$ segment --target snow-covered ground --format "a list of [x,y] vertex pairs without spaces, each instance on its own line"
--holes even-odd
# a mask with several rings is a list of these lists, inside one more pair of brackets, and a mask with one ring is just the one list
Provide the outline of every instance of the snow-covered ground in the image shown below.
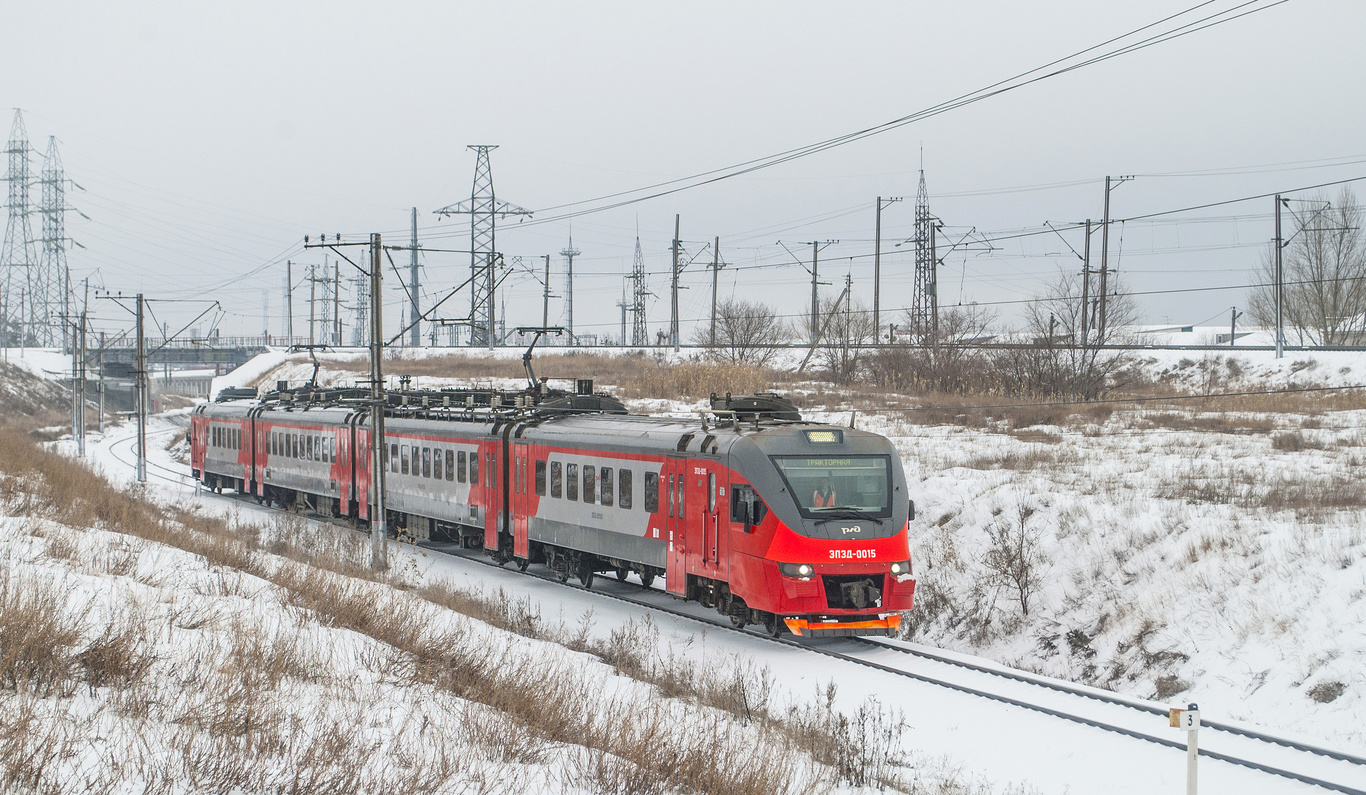
[[[920,510],[911,530],[920,585],[911,638],[1040,672],[1179,704],[1195,700],[1210,717],[1243,719],[1362,753],[1366,673],[1366,539],[1356,482],[1366,453],[1365,412],[1219,415],[1217,419],[1163,407],[1053,426],[977,428],[915,424],[914,417],[859,413],[859,426],[885,433],[899,446]],[[1184,774],[1181,754],[861,669],[665,616],[654,618],[660,652],[769,671],[775,699],[800,702],[833,681],[838,708],[852,714],[871,697],[908,718],[902,743],[926,783],[949,778],[997,791],[1019,787],[1046,792],[1148,792],[1177,790]],[[640,609],[515,574],[420,550],[396,549],[416,577],[524,599],[545,617],[571,625],[591,610],[591,636],[603,640],[634,625]],[[1244,352],[1235,362],[1162,352],[1147,366],[1190,388],[1218,384],[1207,391],[1352,382],[1361,354],[1320,355],[1299,367]],[[256,506],[196,492],[181,462],[153,441],[153,493],[245,519],[270,521]],[[1296,791],[1295,785],[1206,761],[1200,785],[1204,792]],[[226,383],[306,379],[313,368],[304,360],[281,356],[225,378]],[[132,445],[126,429],[91,444],[91,455],[115,480],[128,477]],[[1035,562],[1026,613],[1005,550]],[[183,416],[156,419],[152,439],[171,440],[184,422]],[[635,410],[688,411],[678,401],[641,401]],[[321,381],[347,384],[354,374],[323,370]],[[523,781],[552,782],[553,774],[529,768]],[[463,383],[432,378],[423,387]],[[401,742],[380,730],[376,742]],[[827,416],[847,423],[847,411]]]
[[[921,510],[911,529],[921,590],[911,626],[915,640],[1142,697],[1205,704],[1231,717],[1321,738],[1366,751],[1366,490],[1358,476],[1366,454],[1366,411],[1303,413],[1200,413],[1177,405],[1074,420],[1065,427],[921,425],[914,414],[859,413],[860,426],[883,433],[897,444]],[[1146,351],[1137,355],[1150,380],[1201,393],[1351,385],[1366,377],[1366,353],[1328,352],[1275,359],[1271,352]],[[1015,551],[1037,557],[1022,608],[1018,586],[999,571],[1013,536]],[[669,400],[627,401],[634,411],[684,414],[696,407]],[[296,359],[271,371],[269,378],[307,379],[312,366]],[[847,423],[847,412],[808,412],[809,416]],[[459,379],[424,378],[424,387],[463,384]],[[353,377],[323,369],[322,381]]]
[[[588,592],[425,550],[391,544],[396,568],[410,573],[414,583],[440,583],[525,604],[547,623],[583,628],[586,637],[607,643],[615,634],[645,631],[665,659],[686,659],[698,666],[721,663],[729,670],[763,674],[773,704],[808,703],[834,685],[833,706],[849,715],[874,702],[889,716],[903,716],[907,723],[900,739],[905,755],[924,792],[945,792],[1144,793],[1178,790],[1184,778],[1184,754],[1020,709],[816,656],[798,648],[776,647],[760,638],[705,628],[684,619],[655,614],[642,631],[640,609]],[[184,501],[246,522],[271,520],[277,516],[250,503],[200,492],[171,474],[184,468],[162,444],[153,443],[151,491],[166,500]],[[1307,792],[1311,789],[1234,766],[1205,760],[1202,767],[1202,791],[1214,793]],[[120,429],[89,445],[93,459],[118,481],[130,478],[128,431]],[[177,435],[182,420],[158,417],[152,428],[152,439],[167,440]],[[560,757],[552,764],[514,773],[524,782],[557,781],[545,768],[567,763]],[[583,656],[581,666],[597,666],[596,658]],[[605,679],[604,686],[635,687]],[[608,590],[617,587],[608,580],[596,587]],[[287,629],[292,626],[282,617],[273,620]],[[236,595],[243,587],[235,585],[226,590]],[[1155,717],[1155,732],[1166,724]],[[379,737],[392,730],[375,727]],[[331,642],[331,637],[319,635],[318,642]],[[328,526],[323,532],[345,532]],[[1221,714],[1213,704],[1208,712]]]

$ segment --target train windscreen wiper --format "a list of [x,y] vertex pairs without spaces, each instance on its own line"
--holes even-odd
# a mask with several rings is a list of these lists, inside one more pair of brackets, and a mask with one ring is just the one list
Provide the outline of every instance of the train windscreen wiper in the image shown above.
[[821,524],[838,519],[846,519],[850,518],[863,519],[875,522],[881,527],[884,523],[882,519],[867,512],[862,510],[851,508],[836,508],[832,514],[821,518],[817,520],[817,524]]

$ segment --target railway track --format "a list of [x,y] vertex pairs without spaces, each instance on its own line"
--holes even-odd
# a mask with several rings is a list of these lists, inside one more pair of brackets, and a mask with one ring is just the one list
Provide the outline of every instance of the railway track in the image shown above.
[[[1183,752],[1186,744],[1166,723],[1167,707],[1156,703],[1014,670],[979,660],[888,639],[855,638],[812,642],[789,637],[773,638],[754,630],[734,628],[725,618],[696,604],[682,602],[658,589],[642,590],[638,584],[622,583],[608,577],[598,577],[595,589],[581,591],[599,598],[614,600],[770,643],[776,643],[892,675],[1030,711]],[[1348,795],[1366,795],[1366,758],[1260,731],[1252,727],[1202,718],[1200,756]],[[460,549],[456,544],[422,543],[423,548],[484,566],[514,571],[490,561],[481,551]],[[180,487],[194,483],[189,474],[148,461],[148,476]],[[130,466],[136,462],[132,453],[133,437],[109,443],[111,456]],[[557,580],[544,574],[539,566],[522,574],[559,585]],[[224,494],[225,499],[244,500],[248,497]],[[180,429],[167,429],[148,436],[174,433]]]
[[[756,631],[735,628],[725,618],[696,604],[682,603],[658,589],[643,592],[640,586],[600,576],[589,593],[768,642],[789,646],[889,674],[1035,712],[1184,752],[1187,744],[1167,725],[1167,706],[975,661],[941,654],[896,641],[860,638],[808,642],[790,637],[774,638]],[[1233,724],[1202,718],[1199,756],[1350,795],[1366,795],[1366,758]],[[424,543],[425,548],[485,566],[503,569],[479,552],[445,544]],[[529,568],[524,575],[559,584],[555,579]]]

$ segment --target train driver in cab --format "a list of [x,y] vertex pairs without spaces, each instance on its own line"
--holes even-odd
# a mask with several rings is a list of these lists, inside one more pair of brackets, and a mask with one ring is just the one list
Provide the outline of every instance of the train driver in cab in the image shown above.
[[831,508],[835,507],[836,501],[836,493],[828,475],[821,479],[820,484],[817,489],[813,492],[813,508]]

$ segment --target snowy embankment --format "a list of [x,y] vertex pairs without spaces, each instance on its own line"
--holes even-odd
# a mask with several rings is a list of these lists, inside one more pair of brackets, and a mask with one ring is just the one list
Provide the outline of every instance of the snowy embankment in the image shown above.
[[[608,611],[607,621],[564,598],[534,599],[496,587],[496,577],[524,577],[390,543],[391,568],[378,577],[366,569],[368,541],[357,533],[194,490],[173,474],[180,469],[169,446],[183,416],[152,423],[152,482],[138,493],[118,492],[95,473],[0,429],[0,727],[0,780],[53,792],[175,791],[627,792],[699,791],[732,793],[893,791],[983,794],[994,789],[954,764],[913,751],[903,741],[905,718],[874,701],[852,702],[832,685],[816,700],[809,689],[831,683],[801,679],[802,689],[776,686],[772,672],[749,657],[701,642],[688,631],[666,635],[636,610]],[[90,441],[91,456],[117,483],[126,484],[129,428]]]
[[[1359,477],[1366,459],[1366,410],[1336,410],[1361,403],[1359,397],[1327,393],[1317,408],[1312,400],[1286,404],[1272,395],[1215,410],[1200,400],[1151,408],[1124,406],[1026,409],[1013,418],[978,425],[920,425],[914,413],[865,417],[861,426],[890,436],[898,447],[920,510],[910,532],[919,585],[907,637],[923,643],[987,657],[1015,667],[1170,703],[1192,702],[1231,718],[1320,738],[1337,747],[1366,752],[1366,484]],[[1277,360],[1265,357],[1172,356],[1146,361],[1153,380],[1213,393],[1357,384],[1366,373],[1359,353]]]
[[[916,414],[858,413],[859,426],[886,434],[897,444],[920,509],[911,531],[920,589],[908,626],[913,640],[1136,696],[1183,704],[1192,701],[1228,717],[1317,737],[1343,747],[1366,750],[1366,519],[1366,486],[1358,477],[1366,457],[1366,411],[1337,411],[1331,402],[1314,409],[1269,398],[1242,411],[1213,411],[1197,402],[1149,409],[1113,406],[1041,411],[978,427],[919,424]],[[1366,377],[1362,353],[1293,354],[1277,361],[1269,351],[1243,353],[1145,351],[1139,365],[1150,382],[1204,394],[1353,384]],[[312,366],[297,356],[256,380],[307,379]],[[689,414],[695,405],[668,400],[634,400],[632,411]],[[345,384],[354,374],[323,369],[320,381]],[[808,412],[809,417],[845,424],[850,414]],[[424,386],[465,385],[470,380],[423,378]]]

